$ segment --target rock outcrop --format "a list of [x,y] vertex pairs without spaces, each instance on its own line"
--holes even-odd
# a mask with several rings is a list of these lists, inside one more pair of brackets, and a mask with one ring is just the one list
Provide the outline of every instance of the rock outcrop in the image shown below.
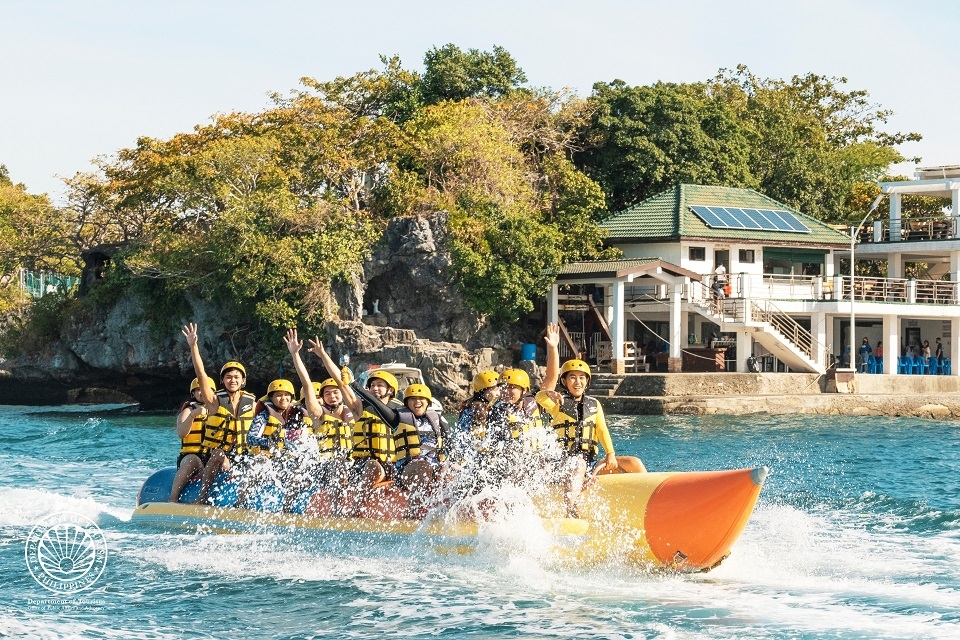
[[[447,213],[439,211],[427,217],[394,219],[388,226],[359,275],[335,284],[331,293],[337,304],[339,320],[326,326],[333,356],[349,354],[354,371],[386,362],[402,362],[421,369],[435,396],[450,407],[465,397],[470,382],[477,369],[513,365],[509,334],[498,334],[487,328],[482,317],[468,309],[450,279],[450,256],[446,244]],[[144,312],[136,299],[128,296],[91,317],[75,318],[61,332],[61,338],[38,353],[0,364],[0,403],[55,404],[82,401],[138,402],[146,409],[173,409],[184,399],[186,386],[194,374],[186,344],[175,327],[168,336],[158,336],[143,319]],[[281,363],[248,345],[213,304],[192,299],[181,320],[199,323],[202,353],[209,373],[216,374],[221,363],[237,358],[248,365],[248,387],[258,392],[279,375],[295,377],[288,357]],[[313,376],[325,375],[316,357],[304,354]]]

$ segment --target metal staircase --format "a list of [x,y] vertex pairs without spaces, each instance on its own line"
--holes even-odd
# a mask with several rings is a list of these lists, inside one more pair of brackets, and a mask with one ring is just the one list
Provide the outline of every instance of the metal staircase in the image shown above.
[[824,346],[817,343],[811,333],[767,300],[761,304],[749,299],[719,299],[714,297],[708,287],[702,283],[694,282],[691,290],[690,303],[697,312],[719,325],[724,332],[741,330],[754,334],[753,338],[793,371],[824,374],[828,355]]

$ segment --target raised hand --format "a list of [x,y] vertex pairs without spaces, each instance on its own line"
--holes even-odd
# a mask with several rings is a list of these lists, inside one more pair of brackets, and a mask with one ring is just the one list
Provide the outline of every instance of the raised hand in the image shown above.
[[284,337],[284,341],[291,355],[298,354],[303,345],[303,342],[298,340],[298,334],[297,329],[293,328],[287,330],[286,334]]
[[560,340],[560,330],[558,324],[554,323],[548,323],[544,339],[546,344],[551,347],[558,347]]
[[313,353],[317,356],[322,358],[323,354],[325,354],[325,349],[322,342],[316,335],[314,338],[309,340],[310,348],[309,346],[308,351]]
[[192,347],[198,343],[198,332],[196,323],[190,323],[183,326],[181,331],[185,338],[188,345]]

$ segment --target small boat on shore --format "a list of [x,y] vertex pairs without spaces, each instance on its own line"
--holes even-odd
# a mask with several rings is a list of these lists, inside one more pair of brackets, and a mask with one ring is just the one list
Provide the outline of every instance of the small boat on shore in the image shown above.
[[[358,374],[357,380],[360,385],[365,387],[370,375],[375,371],[380,370],[384,370],[393,375],[396,379],[399,387],[397,395],[398,399],[402,398],[407,387],[412,384],[425,384],[424,378],[422,372],[419,368],[409,366],[404,363],[391,362],[375,366],[371,366]],[[430,409],[443,413],[443,405],[435,398],[431,398],[431,404]]]
[[[641,567],[690,572],[708,571],[722,563],[749,520],[768,471],[766,467],[748,469],[711,471],[626,473],[597,476],[584,492],[578,505],[580,518],[564,517],[564,504],[559,489],[535,501],[545,530],[554,537],[557,557],[586,565],[618,559]],[[171,467],[154,473],[142,486],[131,521],[168,529],[217,532],[259,532],[299,530],[324,534],[338,532],[366,535],[424,536],[439,550],[471,551],[484,522],[456,515],[458,510],[437,508],[422,519],[406,518],[379,506],[390,503],[390,487],[381,496],[373,495],[363,517],[341,517],[308,515],[307,500],[295,501],[292,513],[280,512],[277,502],[261,497],[251,503],[257,509],[232,507],[237,494],[225,483],[211,491],[212,506],[166,502],[175,470]]]

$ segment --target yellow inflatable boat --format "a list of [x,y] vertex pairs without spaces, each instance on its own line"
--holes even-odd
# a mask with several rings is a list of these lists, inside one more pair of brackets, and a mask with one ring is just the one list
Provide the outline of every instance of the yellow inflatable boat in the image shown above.
[[[579,518],[562,517],[564,506],[559,492],[536,501],[545,530],[555,537],[557,555],[582,564],[621,560],[646,568],[662,568],[680,571],[708,571],[721,563],[746,526],[768,471],[766,467],[717,471],[624,473],[598,476],[584,492],[579,503]],[[257,509],[243,509],[230,506],[208,506],[167,502],[174,469],[170,468],[155,473],[143,485],[131,520],[140,524],[197,531],[224,532],[260,532],[293,528],[321,534],[337,532],[362,535],[385,535],[422,536],[438,548],[463,552],[471,549],[484,522],[455,517],[456,511],[435,510],[424,520],[396,518],[386,510],[369,509],[363,518],[325,517],[308,514],[310,509],[294,508],[301,513],[284,513],[260,503]],[[229,503],[215,491],[211,495],[214,502]]]

